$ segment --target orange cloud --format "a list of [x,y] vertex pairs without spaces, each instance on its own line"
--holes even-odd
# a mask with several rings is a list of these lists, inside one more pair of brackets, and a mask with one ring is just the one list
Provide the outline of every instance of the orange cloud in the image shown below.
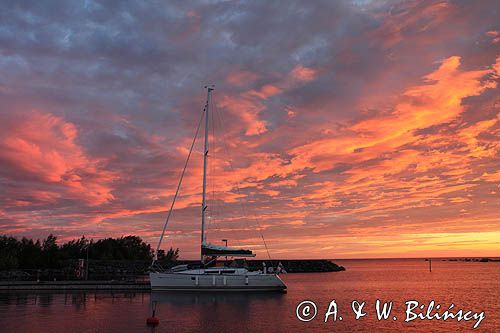
[[496,82],[484,79],[489,74],[493,73],[492,69],[472,71],[459,71],[460,57],[450,57],[444,61],[436,71],[424,77],[425,84],[413,87],[405,91],[401,101],[394,107],[394,111],[388,114],[377,115],[371,118],[354,123],[343,133],[333,138],[328,138],[315,141],[306,145],[295,148],[288,152],[294,156],[292,166],[298,169],[309,167],[317,171],[327,170],[333,168],[331,161],[340,162],[359,162],[377,157],[396,148],[412,142],[416,139],[416,130],[435,126],[453,120],[463,112],[462,100],[467,97],[478,95],[486,89],[496,87]]

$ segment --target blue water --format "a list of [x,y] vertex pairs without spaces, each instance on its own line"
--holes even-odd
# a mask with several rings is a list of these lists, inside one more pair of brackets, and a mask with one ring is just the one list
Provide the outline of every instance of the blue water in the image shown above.
[[[499,297],[500,263],[432,261],[432,272],[428,272],[428,263],[422,260],[336,260],[338,264],[345,266],[347,271],[334,273],[288,274],[282,276],[288,286],[288,294],[203,293],[97,293],[0,293],[0,332],[7,332],[232,332],[317,332],[343,332],[402,331],[415,332],[444,331],[465,332],[470,331],[477,320],[461,321],[416,320],[405,323],[405,302],[411,299],[426,304],[433,300],[446,310],[451,303],[455,304],[454,310],[463,309],[478,312],[484,311],[485,318],[476,331],[481,332],[500,332],[500,312]],[[307,323],[296,318],[296,306],[305,299],[315,302],[318,310],[315,318]],[[377,320],[375,309],[376,299],[393,302],[393,309],[388,320]],[[350,304],[354,300],[367,303],[363,308],[367,315],[356,321]],[[146,327],[145,320],[149,316],[154,302],[156,306],[156,315],[161,322],[157,328]],[[337,302],[337,322],[332,315],[327,323],[323,322],[327,307],[333,299]]]

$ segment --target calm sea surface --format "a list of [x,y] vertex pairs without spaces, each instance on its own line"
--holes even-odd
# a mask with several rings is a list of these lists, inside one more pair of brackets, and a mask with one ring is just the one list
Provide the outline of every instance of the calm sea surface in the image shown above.
[[[309,332],[321,331],[338,332],[408,331],[412,332],[449,331],[467,332],[472,330],[475,320],[458,322],[454,320],[442,321],[416,320],[405,323],[405,301],[414,300],[427,305],[432,299],[441,305],[441,313],[455,303],[454,311],[461,309],[478,312],[485,311],[485,317],[476,332],[500,332],[500,263],[456,262],[432,260],[432,274],[428,270],[428,263],[422,260],[335,260],[347,268],[346,272],[306,274],[287,274],[282,276],[290,289],[287,294],[197,293],[97,293],[0,293],[0,332],[7,332],[206,332]],[[300,322],[296,316],[296,307],[303,299],[316,302],[318,315],[310,322]],[[375,303],[377,299],[393,302],[393,309],[388,320],[377,321]],[[339,315],[343,320],[324,322],[325,313],[331,300],[336,300]],[[368,315],[356,321],[351,306],[352,300],[365,301],[364,311]],[[151,315],[151,302],[157,302],[156,316],[161,320],[158,327],[150,328],[145,325],[146,318]]]

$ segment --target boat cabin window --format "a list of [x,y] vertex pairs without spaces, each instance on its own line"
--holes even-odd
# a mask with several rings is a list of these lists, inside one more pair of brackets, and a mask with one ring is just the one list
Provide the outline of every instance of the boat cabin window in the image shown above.
[[205,270],[205,273],[208,274],[219,274],[217,275],[224,274],[234,274],[235,272],[235,270]]

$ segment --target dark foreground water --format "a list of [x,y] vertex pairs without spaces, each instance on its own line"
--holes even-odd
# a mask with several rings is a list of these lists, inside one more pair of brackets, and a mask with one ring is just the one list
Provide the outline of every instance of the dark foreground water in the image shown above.
[[[0,293],[0,332],[193,332],[197,331],[212,332],[313,332],[318,331],[341,332],[406,331],[414,332],[447,331],[470,332],[477,320],[416,320],[405,322],[406,301],[413,300],[426,305],[432,300],[441,305],[439,312],[443,312],[453,303],[455,312],[459,309],[485,312],[485,318],[475,331],[482,332],[500,332],[500,263],[432,261],[432,274],[428,270],[428,263],[422,260],[336,260],[348,270],[339,273],[288,274],[282,276],[289,288],[288,294],[271,294],[217,293],[204,294],[188,293],[97,293]],[[309,322],[298,321],[296,314],[296,305],[305,300],[316,302],[317,316]],[[375,305],[377,299],[393,302],[393,309],[388,320],[377,320]],[[145,325],[146,318],[150,315],[152,301],[157,303],[157,316],[160,320],[159,326],[153,329]],[[356,321],[351,306],[353,300],[366,303],[363,310],[367,315]],[[328,322],[324,322],[326,310],[332,299],[336,301],[338,311],[336,322],[331,315]],[[308,312],[302,309],[298,312],[304,317]]]

